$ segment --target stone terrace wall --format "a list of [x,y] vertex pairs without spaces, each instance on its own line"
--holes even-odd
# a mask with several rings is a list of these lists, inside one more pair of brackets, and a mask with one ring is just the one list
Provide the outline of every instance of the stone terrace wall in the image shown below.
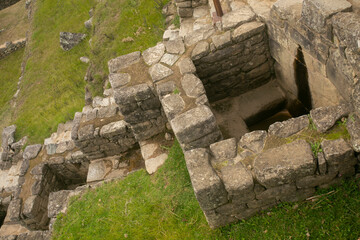
[[[354,132],[359,131],[359,127],[354,131],[354,123],[348,124],[348,129],[352,138],[351,145],[342,138],[334,140],[322,140],[321,145],[322,152],[315,156],[309,143],[300,139],[288,144],[270,148],[269,143],[274,140],[278,141],[291,136],[308,128],[309,124],[309,116],[302,116],[283,122],[278,122],[271,125],[268,131],[256,131],[245,134],[237,144],[235,138],[225,140],[211,144],[209,148],[202,148],[194,149],[185,152],[186,162],[196,196],[210,226],[214,228],[228,224],[239,220],[248,218],[260,211],[271,207],[281,202],[291,202],[305,199],[313,195],[317,187],[324,188],[340,183],[343,178],[355,175],[355,167],[359,162],[354,151],[359,151],[358,144],[359,139]],[[312,110],[311,116],[318,130],[324,132],[332,127],[336,120],[349,114],[349,108],[343,105],[334,107],[321,108]],[[352,115],[347,122],[358,121]]]
[[189,18],[193,16],[194,7],[195,8],[203,5],[207,5],[208,1],[209,0],[175,0],[175,2],[177,9],[178,15],[182,18]]
[[335,105],[344,100],[354,105],[359,114],[360,108],[359,102],[360,90],[359,78],[360,74],[359,63],[360,55],[359,51],[360,31],[360,15],[351,11],[352,7],[350,3],[345,0],[336,1],[314,0],[296,0],[292,1],[280,0],[273,5],[270,13],[270,17],[266,23],[268,27],[271,53],[276,62],[275,67],[277,78],[284,88],[288,90],[288,94],[297,97],[297,90],[295,82],[294,62],[297,54],[297,50],[300,46],[304,55],[309,78],[309,83],[311,95],[314,107],[324,106],[331,104]]
[[16,41],[12,42],[7,42],[4,44],[0,46],[0,59],[5,57],[7,56],[13,52],[21,48],[25,47],[26,43],[26,38],[22,39],[20,39]]
[[16,3],[20,1],[21,0],[2,0],[0,3],[0,10],[1,10],[15,4]]
[[237,96],[248,91],[256,88],[268,82],[272,75],[273,62],[270,54],[267,36],[264,23],[253,21],[255,15],[250,9],[246,22],[233,30],[229,30],[221,34],[212,36],[210,43],[204,41],[197,44],[192,53],[191,57],[196,67],[196,72],[203,83],[210,101],[216,101],[231,96]]

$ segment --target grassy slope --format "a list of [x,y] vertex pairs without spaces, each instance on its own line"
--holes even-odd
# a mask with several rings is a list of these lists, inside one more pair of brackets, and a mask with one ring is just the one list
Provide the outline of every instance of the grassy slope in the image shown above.
[[75,112],[81,110],[84,102],[84,89],[85,83],[83,79],[86,71],[87,66],[79,61],[79,57],[87,55],[89,48],[86,40],[68,52],[63,51],[60,47],[59,42],[59,35],[60,31],[81,32],[85,33],[84,21],[89,18],[88,13],[89,9],[93,6],[95,0],[65,0],[61,1],[53,0],[36,0],[36,7],[37,9],[32,24],[32,34],[29,49],[29,58],[27,64],[21,93],[19,97],[15,123],[18,127],[17,136],[29,135],[31,142],[40,142],[57,128],[57,124],[72,118]]
[[[91,54],[91,59],[93,63],[92,75],[95,80],[92,85],[93,95],[102,95],[102,86],[107,76],[108,72],[107,61],[121,55],[136,51],[142,51],[153,46],[162,39],[162,35],[164,30],[164,18],[161,13],[161,10],[154,0],[106,0],[98,3],[95,10],[94,21],[94,35],[92,39]],[[133,38],[134,42],[122,42],[123,39],[129,37]],[[162,0],[163,4],[169,0]]]
[[22,0],[17,3],[7,8],[0,11],[0,29],[4,29],[6,30],[0,33],[0,45],[8,41],[13,41],[22,38],[26,37],[26,32],[29,26],[29,22],[27,18],[27,11],[25,8],[25,4],[26,0]]
[[72,203],[67,214],[59,217],[55,226],[54,239],[198,239],[320,239],[357,239],[360,235],[360,196],[359,185],[350,180],[344,186],[328,190],[322,190],[319,194],[330,193],[318,197],[317,201],[288,204],[283,204],[258,215],[248,220],[215,230],[209,228],[194,195],[186,168],[184,157],[177,142],[169,152],[169,158],[161,169],[152,176],[147,175],[145,171],[139,171],[128,176],[125,180],[106,184],[100,188],[90,191]]

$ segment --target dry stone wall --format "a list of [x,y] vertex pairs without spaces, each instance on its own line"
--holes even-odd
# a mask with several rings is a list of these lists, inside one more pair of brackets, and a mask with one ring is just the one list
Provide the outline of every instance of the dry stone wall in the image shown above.
[[15,4],[16,3],[20,1],[21,0],[4,0],[0,2],[0,10],[1,10]]
[[22,39],[20,39],[13,42],[7,42],[4,44],[0,46],[0,59],[5,57],[12,53],[13,52],[21,48],[25,47],[26,43],[26,38]]

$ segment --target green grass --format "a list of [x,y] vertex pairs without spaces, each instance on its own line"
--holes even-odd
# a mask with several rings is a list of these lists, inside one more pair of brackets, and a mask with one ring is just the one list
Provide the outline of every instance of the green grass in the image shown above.
[[360,196],[359,185],[353,180],[347,181],[343,186],[318,192],[319,196],[315,200],[289,204],[283,204],[265,211],[250,219],[215,230],[209,228],[194,195],[182,152],[177,142],[170,150],[168,159],[158,172],[150,176],[143,170],[133,173],[122,181],[104,184],[102,187],[89,191],[78,199],[74,198],[66,215],[59,216],[55,224],[54,239],[191,239],[346,239],[357,239],[360,235]]
[[36,10],[32,24],[32,33],[27,54],[29,56],[18,102],[18,106],[15,113],[15,123],[18,127],[17,136],[20,137],[25,135],[29,136],[30,142],[42,142],[44,138],[48,137],[52,132],[56,130],[58,123],[63,122],[72,118],[75,112],[80,110],[84,104],[84,88],[85,84],[84,77],[87,66],[79,61],[80,56],[88,55],[89,51],[87,39],[71,50],[66,52],[60,48],[59,39],[59,33],[62,31],[79,32],[86,33],[84,25],[84,21],[89,18],[88,13],[89,9],[94,5],[95,0],[65,0],[61,1],[53,0],[38,0],[36,3]]
[[21,75],[21,67],[22,57],[24,52],[23,48],[17,51],[0,60],[0,86],[1,84],[0,93],[0,116],[7,108],[8,110],[9,102],[15,93],[16,93],[18,80]]
[[[101,95],[104,81],[107,77],[108,73],[108,69],[107,62],[111,59],[116,57],[122,55],[136,51],[142,51],[148,48],[156,45],[156,43],[162,40],[162,35],[165,28],[165,23],[164,18],[161,12],[161,7],[169,0],[108,0],[100,2],[96,7],[94,18],[94,32],[91,47],[91,53],[92,67],[91,74],[94,81],[91,89],[94,95]],[[129,37],[133,38],[134,42],[122,42],[123,39]]]

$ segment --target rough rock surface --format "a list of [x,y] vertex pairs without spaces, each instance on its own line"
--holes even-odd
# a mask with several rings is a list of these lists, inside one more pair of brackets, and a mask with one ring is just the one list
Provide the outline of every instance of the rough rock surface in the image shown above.
[[86,34],[79,33],[61,32],[60,33],[60,45],[63,50],[67,51],[71,49],[75,46],[79,44],[82,40],[86,38]]
[[143,52],[143,58],[146,64],[150,65],[150,66],[156,63],[158,63],[164,54],[165,52],[165,47],[163,43],[159,43],[154,47],[148,49]]
[[173,72],[170,68],[166,67],[163,65],[159,63],[158,63],[154,65],[149,69],[149,73],[151,77],[154,82],[157,82],[173,74]]
[[308,127],[309,123],[309,121],[308,116],[304,115],[296,118],[292,118],[288,120],[281,122],[277,122],[269,126],[269,135],[276,135],[274,136],[285,138],[290,136]]
[[23,158],[26,159],[30,159],[28,160],[35,158],[38,154],[40,151],[42,147],[42,145],[41,144],[38,144],[34,145],[30,145],[26,147],[23,154]]
[[113,89],[119,88],[126,85],[127,84],[131,81],[131,77],[130,74],[126,73],[110,73],[109,76],[109,81]]
[[181,84],[187,96],[194,98],[196,98],[202,95],[203,94],[205,94],[205,90],[203,85],[200,79],[193,74],[185,74],[181,80]]
[[262,152],[258,156],[254,161],[254,170],[255,176],[259,183],[266,187],[274,187],[280,185],[294,182],[297,179],[314,174],[316,169],[316,166],[310,145],[304,140],[299,140],[292,143]]
[[351,109],[345,104],[341,104],[343,105],[325,107],[321,107],[310,111],[310,115],[316,127],[319,132],[324,132],[330,129],[336,122],[338,120],[350,114]]
[[108,65],[110,74],[111,73],[115,73],[120,70],[140,61],[141,57],[141,52],[137,51],[126,55],[120,56],[114,59],[109,60]]
[[355,152],[360,152],[360,118],[355,114],[351,114],[348,119],[347,122],[347,129],[351,137],[351,144]]
[[259,131],[255,131],[248,133],[244,134],[242,138],[240,139],[239,143],[239,147],[250,150],[255,153],[260,153],[263,149],[264,148],[267,135],[266,131],[258,130]]
[[236,140],[235,138],[231,138],[226,140],[225,140],[214,143],[210,145],[210,149],[212,154],[215,158],[217,160],[229,160],[236,157],[237,151]]
[[228,30],[236,27],[240,25],[251,21],[255,19],[256,17],[255,13],[253,12],[249,6],[244,6],[244,7],[235,11],[232,11],[224,15],[222,19],[222,24],[223,30]]

